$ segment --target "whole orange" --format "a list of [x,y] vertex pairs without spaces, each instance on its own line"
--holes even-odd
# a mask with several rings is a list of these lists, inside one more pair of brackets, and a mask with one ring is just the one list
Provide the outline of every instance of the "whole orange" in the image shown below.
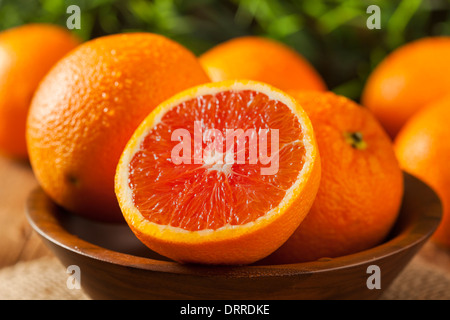
[[27,114],[32,97],[40,81],[53,65],[68,52],[79,44],[79,40],[66,30],[57,26],[45,24],[29,24],[4,31],[0,33],[0,152],[12,157],[27,158],[27,152],[25,138],[25,127]]
[[310,117],[315,132],[321,158],[322,176],[318,192],[314,203],[307,216],[287,242],[268,258],[272,263],[286,263],[310,261],[325,257],[336,257],[357,252],[372,247],[383,241],[391,229],[398,215],[403,193],[403,176],[395,155],[391,140],[371,112],[346,98],[332,93],[310,92],[291,92]]
[[413,114],[432,101],[441,97],[449,92],[450,84],[450,59],[450,37],[430,37],[414,41],[399,48],[386,57],[375,69],[368,79],[362,95],[362,104],[371,109],[391,136],[394,138],[404,124]]
[[277,41],[261,37],[251,36],[247,36],[229,40],[214,47],[200,56],[200,61],[212,81],[243,79],[265,82],[278,88],[284,90],[317,90],[322,91],[326,90],[326,86],[323,80],[319,74],[307,60],[293,49]]
[[450,248],[450,146],[449,142],[450,136],[450,95],[432,103],[417,113],[407,122],[398,135],[395,141],[395,150],[400,163],[404,170],[418,177],[430,185],[437,193],[440,197],[443,204],[443,218],[440,225],[432,237],[434,241]]
[[161,102],[179,91],[198,84],[209,82],[209,79],[196,58],[191,52],[179,44],[165,37],[149,33],[125,33],[102,37],[84,43],[59,62],[43,80],[32,102],[27,123],[27,141],[31,165],[40,184],[46,193],[57,203],[68,210],[89,218],[106,221],[124,221],[114,192],[114,175],[119,158],[128,140],[143,119]]

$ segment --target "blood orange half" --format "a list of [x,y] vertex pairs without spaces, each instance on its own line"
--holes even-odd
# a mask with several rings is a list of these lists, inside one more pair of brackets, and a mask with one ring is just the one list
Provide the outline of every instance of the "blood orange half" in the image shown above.
[[151,249],[176,261],[187,263],[226,264],[248,264],[263,258],[278,248],[293,232],[305,217],[313,203],[320,181],[320,160],[312,127],[309,118],[297,102],[287,94],[266,84],[252,81],[226,81],[203,85],[181,92],[158,106],[144,121],[132,136],[123,153],[116,172],[115,189],[125,219],[138,238]]

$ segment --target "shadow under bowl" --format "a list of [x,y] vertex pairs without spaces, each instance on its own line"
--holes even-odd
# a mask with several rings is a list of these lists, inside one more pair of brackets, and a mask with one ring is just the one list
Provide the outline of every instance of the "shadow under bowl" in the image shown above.
[[[210,299],[219,300],[258,299],[262,300],[287,299],[378,299],[436,229],[441,220],[442,210],[439,198],[427,185],[410,175],[405,174],[405,191],[401,211],[395,225],[388,238],[381,244],[368,250],[345,256],[302,263],[278,265],[218,266],[186,265],[179,264],[157,254],[146,247],[137,239],[126,224],[110,224],[91,221],[72,214],[60,208],[39,188],[31,193],[27,202],[27,214],[29,222],[63,264],[64,266],[75,265],[80,267],[82,288],[92,299]],[[371,275],[367,268],[372,265],[379,266],[381,289],[369,289],[366,282]]]

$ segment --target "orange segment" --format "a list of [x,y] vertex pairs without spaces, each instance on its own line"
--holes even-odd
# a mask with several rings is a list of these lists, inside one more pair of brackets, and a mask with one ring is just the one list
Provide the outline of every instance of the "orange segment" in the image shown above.
[[[291,97],[268,85],[251,81],[228,81],[204,85],[185,91],[166,101],[151,113],[134,134],[122,155],[116,174],[116,191],[125,219],[141,241],[153,250],[177,261],[216,264],[241,264],[250,263],[262,258],[275,250],[287,239],[301,222],[311,206],[318,188],[320,176],[320,163],[311,123],[301,107]],[[184,133],[183,139],[174,139],[174,134],[180,131]],[[186,142],[188,146],[179,153],[177,147]],[[180,155],[180,159],[175,159],[173,154]],[[216,134],[211,139],[210,133]],[[256,142],[258,153],[254,148]]]
[[[141,150],[135,154],[130,164],[130,187],[133,191],[133,202],[146,219],[160,224],[169,225],[189,230],[217,229],[227,224],[234,225],[241,225],[261,217],[269,210],[278,205],[302,168],[303,164],[304,146],[298,138],[303,135],[298,121],[285,104],[275,100],[269,100],[268,96],[262,93],[247,90],[238,92],[227,91],[205,96],[199,102],[195,97],[176,106],[161,118],[161,122],[149,131],[144,139]],[[260,168],[262,163],[252,164],[218,164],[182,164],[174,167],[173,162],[166,160],[171,158],[171,151],[179,142],[171,140],[171,133],[178,128],[186,128],[193,138],[195,134],[194,123],[199,120],[198,115],[202,115],[202,129],[203,133],[209,126],[220,130],[224,133],[227,128],[242,128],[244,132],[252,126],[264,129],[277,127],[282,131],[281,135],[286,138],[281,149],[281,170],[275,175],[261,175]],[[139,168],[156,168],[144,175],[140,174]],[[179,208],[189,209],[189,215],[180,215]],[[243,117],[229,117],[229,114],[238,115],[245,110]],[[249,159],[249,144],[246,144],[246,158]],[[291,156],[300,160],[293,163],[289,161]],[[167,201],[160,203],[161,195]],[[208,145],[202,141],[202,149]],[[285,129],[293,130],[292,134]]]

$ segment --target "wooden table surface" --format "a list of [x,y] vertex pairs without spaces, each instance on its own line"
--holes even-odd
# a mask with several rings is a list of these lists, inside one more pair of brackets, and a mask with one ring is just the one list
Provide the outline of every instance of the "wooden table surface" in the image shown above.
[[[13,160],[0,156],[0,269],[11,266],[23,261],[27,261],[53,255],[33,230],[26,219],[25,210],[25,203],[29,192],[38,185],[28,162]],[[450,276],[450,251],[438,248],[429,241],[421,250],[418,254],[427,261],[431,263]]]
[[51,254],[29,224],[26,218],[25,211],[25,202],[29,192],[38,185],[28,162],[13,160],[0,156],[0,268],[16,264],[21,261],[27,261]]

